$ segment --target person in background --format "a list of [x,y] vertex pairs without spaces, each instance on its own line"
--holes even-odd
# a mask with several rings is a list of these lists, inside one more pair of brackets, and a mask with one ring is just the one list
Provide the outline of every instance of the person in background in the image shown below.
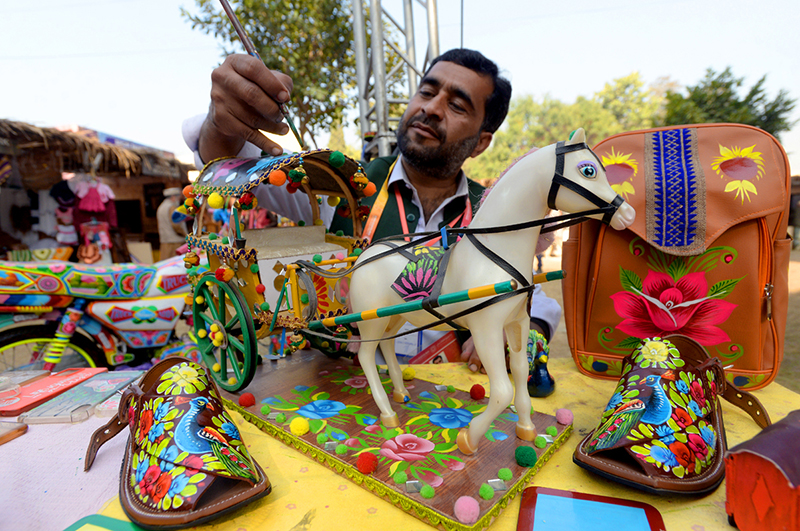
[[185,238],[187,234],[185,227],[181,224],[172,223],[172,213],[180,204],[180,200],[182,196],[182,192],[180,188],[166,188],[163,193],[165,198],[159,206],[157,210],[157,221],[159,233],[160,249],[159,261],[174,257],[178,248],[185,242]]
[[[434,59],[423,77],[398,126],[397,135],[399,155],[374,159],[365,168],[367,176],[378,188],[387,187],[386,202],[371,239],[413,232],[437,231],[443,226],[466,226],[485,189],[466,177],[461,168],[466,159],[478,156],[489,147],[494,133],[506,118],[511,94],[511,84],[498,74],[498,66],[475,50],[453,49]],[[293,84],[289,76],[268,70],[261,61],[247,55],[230,55],[212,74],[211,103],[207,114],[185,120],[183,128],[184,138],[195,154],[197,165],[223,156],[260,157],[262,151],[277,156],[283,153],[282,148],[260,133],[258,129],[281,135],[290,131],[275,102],[288,103]],[[274,187],[260,187],[257,194],[259,205],[294,220],[312,220],[308,200]],[[561,307],[537,286],[532,302],[531,326],[551,338],[561,317]],[[336,214],[324,201],[320,207],[320,217],[331,230],[352,234],[352,223]],[[462,358],[474,372],[482,368],[470,337],[462,343]],[[382,194],[376,194],[361,202],[371,207]],[[436,339],[420,341],[422,349]]]

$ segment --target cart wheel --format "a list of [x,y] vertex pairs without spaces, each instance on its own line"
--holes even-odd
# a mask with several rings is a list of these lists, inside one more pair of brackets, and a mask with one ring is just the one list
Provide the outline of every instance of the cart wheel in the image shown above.
[[256,336],[253,320],[243,296],[236,285],[219,280],[212,274],[205,274],[197,284],[194,293],[193,312],[194,326],[200,352],[205,363],[220,387],[229,392],[235,392],[246,387],[251,381],[255,374],[258,356]]

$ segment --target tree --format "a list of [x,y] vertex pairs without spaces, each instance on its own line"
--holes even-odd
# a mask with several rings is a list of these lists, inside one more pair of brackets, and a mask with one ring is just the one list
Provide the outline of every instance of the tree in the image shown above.
[[675,125],[695,123],[719,123],[724,122],[741,123],[756,126],[777,137],[781,132],[790,130],[794,123],[788,120],[797,100],[789,98],[788,91],[781,90],[773,100],[768,99],[764,87],[766,80],[766,74],[741,97],[739,93],[744,83],[744,78],[736,78],[729,67],[717,74],[711,67],[706,71],[706,75],[697,85],[687,87],[685,96],[676,92],[668,92],[666,110],[663,125]]
[[606,109],[612,113],[624,131],[628,131],[651,128],[655,117],[662,101],[651,91],[647,89],[638,72],[634,72],[626,76],[622,77],[605,84],[604,88],[595,95],[595,99]]
[[[345,109],[355,107],[356,72],[352,25],[352,3],[348,0],[316,0],[312,2],[301,0],[231,0],[231,4],[244,28],[267,67],[290,75],[294,83],[289,110],[302,137],[310,137],[313,144],[317,145],[315,135],[328,130],[334,125],[342,123]],[[192,27],[222,40],[224,55],[243,51],[233,26],[216,0],[195,0],[199,12],[193,13],[181,8],[182,16],[192,23]],[[389,83],[390,97],[395,96],[399,80],[396,75]],[[384,28],[384,35],[393,41],[397,40],[392,32]],[[398,59],[387,60],[387,70],[392,70]]]
[[566,104],[556,99],[545,97],[541,103],[536,102],[532,96],[527,95],[512,100],[505,124],[495,135],[490,149],[476,159],[469,159],[464,169],[470,178],[485,183],[492,182],[514,160],[523,155],[533,147],[542,147],[568,138],[570,133],[578,127],[583,127],[587,134],[587,144],[592,145],[607,137],[623,130],[613,113],[605,108],[596,100],[580,97],[572,104]]

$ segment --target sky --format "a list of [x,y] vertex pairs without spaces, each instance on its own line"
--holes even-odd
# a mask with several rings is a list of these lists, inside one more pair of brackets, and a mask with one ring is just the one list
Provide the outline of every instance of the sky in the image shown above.
[[[525,0],[438,0],[440,52],[463,45],[478,50],[496,61],[513,86],[514,95],[549,96],[571,104],[578,95],[589,97],[612,80],[637,71],[648,85],[665,75],[682,85],[696,85],[709,67],[718,72],[729,66],[737,77],[744,77],[747,89],[766,73],[766,88],[771,99],[783,88],[800,100],[800,3],[793,0],[749,2],[738,0],[625,0],[550,2]],[[196,10],[194,0],[40,0],[25,2],[0,1],[0,117],[47,127],[76,124],[174,153],[183,160],[192,160],[181,134],[181,121],[208,109],[211,71],[222,61],[222,45],[212,36],[191,28],[179,9]],[[780,137],[796,173],[800,175],[800,122],[791,130]],[[417,0],[414,5],[417,52],[421,63],[427,42],[425,11]],[[401,0],[383,0],[383,7],[399,21],[403,21]],[[791,119],[800,121],[800,105],[796,106]]]

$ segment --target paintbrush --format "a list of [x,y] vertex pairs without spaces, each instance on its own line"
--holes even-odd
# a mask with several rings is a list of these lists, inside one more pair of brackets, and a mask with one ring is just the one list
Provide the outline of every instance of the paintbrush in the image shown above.
[[[227,0],[219,0],[226,14],[233,25],[235,30],[241,41],[247,53],[263,62],[260,56],[256,50],[252,42],[244,30],[239,20]],[[302,140],[292,120],[289,115],[288,110],[285,104],[278,102],[273,98],[287,122],[290,128],[298,142],[301,150],[306,149]]]

